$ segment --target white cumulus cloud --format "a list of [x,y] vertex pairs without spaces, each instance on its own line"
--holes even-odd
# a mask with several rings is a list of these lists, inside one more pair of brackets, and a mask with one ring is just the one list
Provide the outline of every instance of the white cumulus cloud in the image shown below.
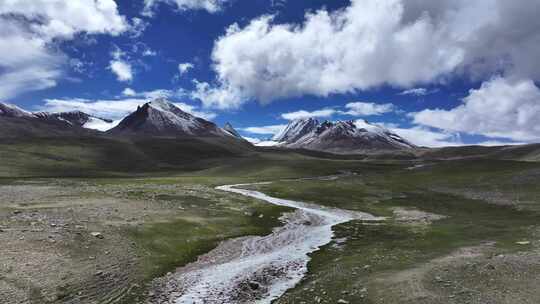
[[338,113],[338,111],[334,109],[329,108],[325,109],[324,109],[312,111],[308,111],[302,110],[286,113],[281,114],[281,117],[287,120],[293,120],[307,118],[326,118]]
[[130,113],[136,110],[138,106],[142,105],[157,98],[166,98],[172,100],[171,102],[184,111],[198,117],[210,120],[214,119],[218,114],[198,108],[198,106],[182,102],[173,101],[179,97],[184,95],[180,92],[161,89],[151,91],[137,92],[131,88],[127,88],[122,92],[124,96],[113,99],[90,99],[76,98],[54,99],[46,99],[44,105],[39,107],[39,111],[56,112],[72,111],[77,110],[99,117],[111,119],[116,121],[121,119]]
[[126,88],[122,91],[122,95],[127,96],[134,96],[138,93],[132,89],[130,88]]
[[[229,27],[224,35],[216,41],[212,56],[217,76],[215,88],[206,88],[214,93],[200,96],[214,101],[203,101],[206,105],[234,108],[250,100],[269,102],[276,99],[306,95],[327,96],[334,93],[347,93],[387,85],[408,89],[423,84],[440,83],[456,75],[465,75],[477,79],[488,79],[496,72],[540,80],[540,61],[536,59],[540,51],[540,19],[536,16],[540,8],[540,1],[470,0],[443,0],[434,2],[430,0],[352,0],[349,6],[332,12],[324,9],[306,14],[303,24],[277,24],[272,16],[263,16],[252,21],[242,28],[236,24]],[[217,103],[216,96],[229,94],[237,98]]]
[[190,70],[194,68],[194,65],[191,63],[187,62],[185,63],[180,63],[178,66],[178,68],[180,75],[184,75],[185,74]]
[[459,135],[455,133],[442,131],[433,130],[429,128],[418,126],[408,128],[392,127],[388,129],[397,134],[412,143],[418,146],[423,147],[437,147],[456,146],[460,146],[464,145]]
[[384,104],[380,104],[368,102],[354,102],[344,105],[348,110],[344,114],[355,116],[366,116],[379,115],[390,112],[394,111],[396,109],[394,105],[389,103]]
[[413,89],[408,89],[403,91],[398,94],[401,95],[405,95],[420,96],[424,96],[436,93],[437,91],[438,93],[438,89],[435,89],[429,90],[426,88],[411,88]]
[[479,89],[471,90],[468,96],[464,98],[462,104],[450,110],[438,109],[428,109],[412,114],[415,123],[445,130],[483,135],[488,137],[505,138],[520,141],[535,141],[540,140],[540,90],[532,80],[517,80],[500,77],[496,77],[482,84]]
[[230,0],[144,0],[144,6],[143,15],[150,17],[154,15],[154,12],[157,6],[161,3],[167,4],[173,6],[177,9],[181,11],[192,10],[204,10],[210,13],[215,13],[222,10],[224,5]]
[[8,1],[0,1],[0,99],[10,98],[25,92],[53,87],[63,75],[66,64],[70,62],[69,58],[58,49],[57,45],[63,41],[73,39],[78,33],[117,35],[127,30],[130,26],[124,17],[119,14],[116,3],[112,0],[84,0],[76,1],[54,0],[12,0]]
[[118,81],[125,82],[133,80],[133,71],[131,66],[128,62],[121,60],[112,60],[111,59],[109,68],[110,68],[112,72],[116,75]]
[[342,111],[338,107],[334,108],[325,108],[312,111],[300,110],[281,114],[281,118],[288,120],[293,120],[307,118],[328,118],[337,115],[364,116],[373,116],[395,111],[396,107],[392,104],[388,103],[382,104],[370,102],[352,102],[346,104]]
[[251,127],[241,128],[240,130],[253,134],[262,135],[274,135],[278,133],[283,130],[286,126],[287,125],[281,124],[279,125],[272,125],[256,127]]
[[242,94],[241,90],[228,86],[224,87],[224,86],[217,87],[210,84],[206,82],[201,82],[194,80],[195,85],[195,89],[190,94],[192,99],[196,99],[200,100],[205,107],[210,108],[223,109],[238,108],[245,102],[245,98]]

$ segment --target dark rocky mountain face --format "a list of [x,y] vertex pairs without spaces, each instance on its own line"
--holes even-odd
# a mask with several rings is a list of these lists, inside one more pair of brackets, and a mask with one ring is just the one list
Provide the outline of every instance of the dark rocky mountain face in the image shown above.
[[66,121],[57,119],[44,118],[13,106],[0,103],[0,138],[20,139],[42,137],[59,137],[64,136],[68,137],[72,136],[91,135],[96,133],[92,131],[84,129],[80,127],[75,127]]
[[100,120],[107,123],[112,123],[112,120],[100,118],[90,115],[80,111],[73,111],[69,112],[51,113],[43,112],[33,113],[36,117],[44,119],[52,119],[64,121],[74,126],[81,127],[85,127],[86,124],[93,120]]
[[0,102],[0,117],[6,117],[17,118],[26,117],[28,118],[33,117],[33,114],[24,110],[23,110],[18,107],[14,105],[3,103]]
[[117,135],[122,134],[129,135],[139,134],[149,136],[228,136],[223,130],[219,128],[213,123],[185,112],[165,99],[157,99],[140,106],[137,110],[126,117],[114,128],[109,131],[110,134]]
[[29,137],[68,136],[90,135],[96,134],[89,125],[98,123],[105,124],[113,123],[110,120],[98,118],[80,111],[54,113],[42,112],[33,113],[21,109],[16,106],[4,103],[0,103],[0,128],[3,128],[0,133],[0,137],[10,137],[25,136]]
[[239,138],[244,139],[228,121],[223,128],[223,130],[224,130],[233,136]]
[[300,119],[291,121],[283,131],[275,135],[273,139],[274,141],[281,142],[292,143],[298,140],[304,136],[312,132],[320,126],[320,124],[318,120],[311,118],[304,119]]
[[327,121],[320,123],[313,119],[309,120],[292,121],[277,139],[286,139],[280,142],[282,147],[295,148],[299,148],[336,153],[359,153],[377,151],[386,151],[410,149],[414,148],[415,146],[399,136],[384,128],[364,121],[343,121],[333,122]]

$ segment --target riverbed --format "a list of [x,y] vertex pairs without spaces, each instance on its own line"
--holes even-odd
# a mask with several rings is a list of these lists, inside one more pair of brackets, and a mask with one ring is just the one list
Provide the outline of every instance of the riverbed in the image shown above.
[[178,270],[168,278],[167,301],[178,304],[256,303],[261,304],[269,304],[299,283],[308,271],[309,254],[332,241],[333,235],[332,227],[352,220],[377,221],[382,219],[366,213],[325,207],[314,204],[271,197],[258,191],[242,189],[256,184],[238,184],[215,187],[219,190],[259,199],[275,205],[290,207],[297,210],[284,214],[281,218],[284,225],[274,229],[271,234],[260,237],[244,237],[225,241],[212,251],[199,257],[197,261]]

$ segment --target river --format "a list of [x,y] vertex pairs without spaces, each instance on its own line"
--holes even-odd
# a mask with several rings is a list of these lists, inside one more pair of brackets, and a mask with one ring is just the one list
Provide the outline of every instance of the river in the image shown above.
[[332,241],[333,234],[332,227],[352,220],[376,221],[381,219],[366,213],[324,207],[315,204],[276,198],[257,191],[241,188],[255,184],[222,185],[216,189],[259,199],[275,205],[290,207],[297,210],[284,214],[281,218],[285,225],[275,228],[270,235],[244,237],[226,241],[210,252],[202,256],[195,262],[179,270],[174,276],[176,291],[169,295],[175,304],[217,304],[248,303],[269,304],[299,283],[307,272],[307,266],[310,259],[309,255]]

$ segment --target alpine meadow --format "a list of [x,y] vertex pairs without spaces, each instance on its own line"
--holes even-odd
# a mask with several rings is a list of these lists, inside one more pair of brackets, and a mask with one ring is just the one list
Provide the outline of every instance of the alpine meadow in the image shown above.
[[0,0],[0,304],[261,304],[540,304],[540,18],[540,0],[511,1],[497,0],[335,0],[292,1],[281,0]]

